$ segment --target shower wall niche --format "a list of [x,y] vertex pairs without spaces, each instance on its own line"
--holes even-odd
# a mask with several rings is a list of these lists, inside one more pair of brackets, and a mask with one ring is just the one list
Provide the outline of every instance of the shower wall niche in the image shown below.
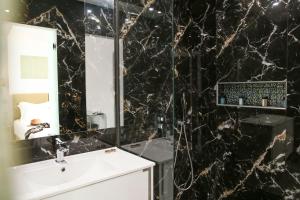
[[[282,81],[268,81],[246,82],[219,82],[216,89],[217,93],[216,97],[217,97],[216,101],[218,106],[239,107],[257,108],[272,109],[286,109],[287,105],[287,81],[286,80]],[[262,106],[262,100],[266,98],[267,104],[266,106]],[[241,98],[242,104],[239,101]]]

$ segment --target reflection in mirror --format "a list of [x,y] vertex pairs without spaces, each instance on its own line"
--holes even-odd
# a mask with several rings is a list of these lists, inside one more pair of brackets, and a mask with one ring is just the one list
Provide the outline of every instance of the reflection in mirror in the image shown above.
[[113,59],[114,43],[114,39],[93,35],[85,35],[86,53],[86,90],[87,112],[87,120],[88,128],[93,129],[102,129],[115,127],[115,106],[114,73]]
[[90,0],[85,0],[85,33],[85,50],[86,82],[86,97],[87,119],[87,128],[90,130],[108,129],[116,127],[115,98],[115,81],[114,58],[114,40],[113,17],[113,0],[102,0],[98,1]]
[[[114,128],[116,127],[115,116],[115,93],[114,62],[113,63],[114,56],[114,38],[109,37],[105,37],[97,35],[86,34],[85,38],[86,60],[86,91],[87,113],[87,124],[89,129],[99,129]],[[123,113],[121,108],[121,119],[123,119],[122,113]],[[122,47],[122,42],[120,42],[120,46]],[[122,80],[121,82],[121,88],[122,86]],[[122,94],[119,95],[122,97]]]
[[8,82],[11,114],[11,130],[13,137],[17,140],[24,140],[55,135],[59,134],[59,122],[58,99],[57,64],[56,37],[56,29],[45,28],[14,23],[3,23],[5,36],[6,48],[6,65],[8,69]]

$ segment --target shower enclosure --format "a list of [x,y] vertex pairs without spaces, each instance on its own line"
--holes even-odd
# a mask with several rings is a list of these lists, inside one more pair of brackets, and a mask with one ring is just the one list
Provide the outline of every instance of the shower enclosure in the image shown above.
[[[107,54],[106,57],[113,56],[114,73],[114,84],[115,98],[110,101],[115,103],[116,145],[130,152],[155,162],[156,164],[154,175],[154,181],[155,199],[165,200],[169,200],[173,199],[173,155],[174,151],[173,124],[174,95],[173,88],[173,65],[174,61],[173,56],[173,1],[169,0],[153,1],[122,0],[120,1],[98,1],[97,6],[94,1],[85,1],[86,20],[90,23],[86,24],[87,34],[96,34],[98,38],[92,38],[88,35],[86,42],[92,40],[91,45],[100,44],[107,44],[103,50],[98,49],[98,53]],[[99,25],[98,30],[93,27]],[[115,41],[111,44],[107,41]],[[103,82],[102,85],[107,83]]]

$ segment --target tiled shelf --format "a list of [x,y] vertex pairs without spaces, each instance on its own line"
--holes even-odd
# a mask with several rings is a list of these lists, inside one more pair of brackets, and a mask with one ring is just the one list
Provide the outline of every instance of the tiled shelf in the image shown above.
[[[217,85],[217,93],[216,98],[217,106],[228,107],[246,108],[267,109],[286,110],[287,88],[287,81],[285,80],[283,81],[269,81],[247,82],[219,82]],[[261,99],[266,96],[269,97],[269,106],[265,107],[261,106]],[[226,100],[225,104],[220,104],[220,96],[225,96]],[[238,102],[239,97],[243,97],[244,101],[244,105],[239,105]]]
[[229,107],[244,108],[249,108],[264,109],[269,109],[282,110],[286,110],[286,107],[279,107],[265,106],[267,107],[259,106],[243,105],[238,105],[222,104],[217,104],[217,106],[224,107]]

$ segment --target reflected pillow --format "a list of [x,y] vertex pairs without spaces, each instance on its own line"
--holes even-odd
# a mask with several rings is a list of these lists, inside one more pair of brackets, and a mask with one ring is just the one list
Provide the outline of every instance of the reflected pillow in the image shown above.
[[26,124],[26,125],[30,125],[31,124],[31,120],[35,119],[39,119],[41,122],[42,123],[50,123],[50,116],[51,110],[50,103],[48,102],[37,104],[26,102],[20,102],[18,106],[20,110],[21,114],[21,116],[20,120]]

